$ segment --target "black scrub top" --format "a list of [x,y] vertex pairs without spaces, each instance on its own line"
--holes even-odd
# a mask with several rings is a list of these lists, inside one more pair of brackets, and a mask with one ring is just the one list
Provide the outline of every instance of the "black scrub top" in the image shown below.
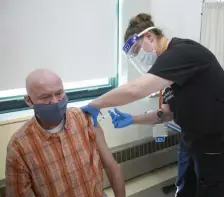
[[223,145],[224,133],[224,72],[222,68],[213,53],[200,44],[192,40],[187,39],[173,38],[170,42],[167,49],[163,54],[159,56],[155,63],[148,72],[155,75],[174,82],[171,87],[166,89],[164,98],[166,103],[169,104],[170,108],[173,113],[175,123],[181,127],[182,131],[182,136],[185,143],[189,148],[200,150],[207,152],[218,151],[222,148],[224,149]]

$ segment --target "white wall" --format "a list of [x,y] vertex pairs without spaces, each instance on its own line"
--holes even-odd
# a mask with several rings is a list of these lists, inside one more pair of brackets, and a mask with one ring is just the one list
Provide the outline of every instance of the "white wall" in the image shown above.
[[168,36],[176,37],[189,38],[198,41],[200,40],[201,17],[202,4],[202,0],[171,0],[167,1],[159,0],[150,0],[149,2],[150,12],[153,17],[155,24],[163,29],[164,29],[165,34],[166,32],[170,35]]

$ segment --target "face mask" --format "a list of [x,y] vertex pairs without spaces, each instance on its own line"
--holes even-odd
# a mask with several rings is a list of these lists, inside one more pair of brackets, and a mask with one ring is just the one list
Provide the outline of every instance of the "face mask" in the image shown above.
[[62,120],[63,119],[66,112],[67,106],[68,101],[67,96],[63,96],[65,97],[57,103],[53,104],[34,104],[34,111],[36,115],[40,118],[40,120],[51,122],[58,122]]
[[142,49],[138,52],[140,53],[139,56],[140,64],[142,64],[146,66],[152,66],[155,62],[158,56],[157,57],[156,51],[150,52],[145,52],[144,49]]

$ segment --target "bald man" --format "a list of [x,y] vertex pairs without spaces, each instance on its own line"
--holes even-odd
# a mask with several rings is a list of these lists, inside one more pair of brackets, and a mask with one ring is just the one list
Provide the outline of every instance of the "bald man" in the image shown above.
[[68,100],[65,93],[61,79],[54,73],[48,70],[36,70],[27,77],[26,83],[27,95],[25,98],[26,103],[35,110],[35,116],[27,122],[12,137],[8,145],[6,163],[6,193],[7,197],[101,197],[104,195],[103,190],[103,178],[102,167],[107,174],[115,195],[115,197],[125,197],[125,192],[124,183],[120,169],[109,150],[105,140],[103,132],[100,126],[94,128],[91,119],[78,108],[73,108],[67,109],[67,104]]

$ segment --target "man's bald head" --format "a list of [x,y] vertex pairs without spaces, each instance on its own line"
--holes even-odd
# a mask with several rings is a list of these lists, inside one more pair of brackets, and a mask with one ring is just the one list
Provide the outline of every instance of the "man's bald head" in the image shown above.
[[58,80],[59,81],[61,81],[60,77],[55,73],[49,70],[45,69],[37,69],[29,74],[26,79],[26,88],[28,95],[31,90],[32,92],[33,86],[46,84],[54,82]]
[[55,73],[49,70],[45,69],[39,69],[32,72],[27,76],[26,81],[26,86],[27,94],[29,98],[33,104],[37,104],[44,103],[42,104],[54,103],[64,97],[64,90],[61,78]]

